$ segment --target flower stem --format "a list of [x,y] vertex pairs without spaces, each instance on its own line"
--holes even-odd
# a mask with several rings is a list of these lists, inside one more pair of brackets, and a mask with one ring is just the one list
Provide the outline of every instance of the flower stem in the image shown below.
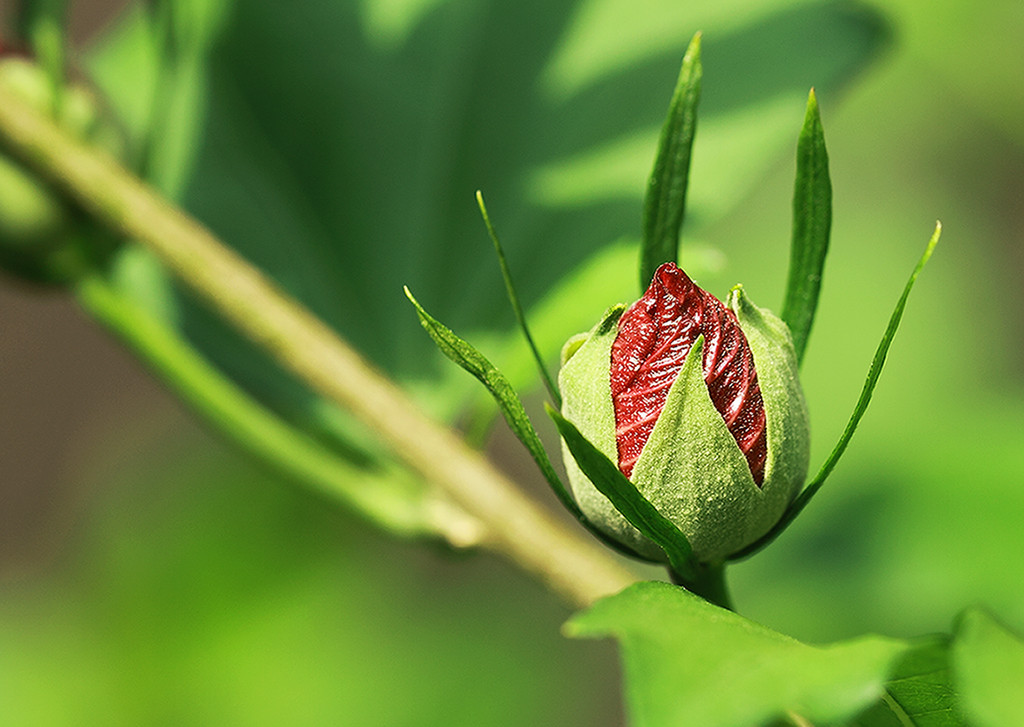
[[153,252],[166,266],[210,306],[315,391],[351,412],[425,480],[435,485],[483,526],[482,543],[538,577],[572,605],[585,606],[630,584],[635,579],[603,547],[551,517],[478,452],[470,448],[449,429],[426,417],[399,387],[379,373],[323,323],[193,219],[177,209],[103,153],[78,144],[8,91],[0,89],[0,144],[56,186],[100,222]]
[[695,576],[691,578],[683,578],[671,570],[671,575],[673,582],[685,588],[696,595],[700,596],[709,602],[729,610],[735,610],[728,589],[725,575],[726,565],[722,564],[713,565],[699,564],[695,569]]

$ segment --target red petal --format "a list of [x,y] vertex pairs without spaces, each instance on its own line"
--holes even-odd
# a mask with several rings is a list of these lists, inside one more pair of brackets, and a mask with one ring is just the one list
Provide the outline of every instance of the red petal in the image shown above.
[[619,468],[628,478],[664,406],[668,392],[698,336],[704,335],[702,370],[712,400],[747,459],[755,482],[762,485],[767,452],[765,412],[751,351],[734,315],[717,299],[697,286],[673,263],[664,263],[656,272],[649,288],[620,318],[617,337],[612,347],[610,380],[616,422]]

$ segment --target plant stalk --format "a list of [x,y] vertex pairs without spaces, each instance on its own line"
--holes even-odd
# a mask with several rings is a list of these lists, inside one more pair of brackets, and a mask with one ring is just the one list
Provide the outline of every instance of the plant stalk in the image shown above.
[[554,519],[481,455],[448,429],[425,416],[400,388],[378,372],[332,330],[202,226],[103,153],[72,140],[52,123],[5,90],[0,88],[0,143],[30,168],[46,178],[101,223],[154,253],[168,268],[225,319],[268,352],[309,387],[349,411],[387,444],[409,466],[484,525],[483,545],[503,555],[538,578],[573,606],[587,606],[598,598],[621,590],[636,579],[600,545]]

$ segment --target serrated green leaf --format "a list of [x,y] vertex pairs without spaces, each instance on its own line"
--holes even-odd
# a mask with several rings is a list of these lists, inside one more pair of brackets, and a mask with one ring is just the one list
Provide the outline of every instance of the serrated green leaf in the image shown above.
[[890,318],[889,322],[873,358],[867,377],[853,412],[839,440],[815,477],[797,497],[777,525],[759,541],[735,555],[733,559],[738,560],[748,557],[761,549],[778,537],[800,513],[822,486],[842,456],[870,402],[873,391],[885,362],[888,351],[897,331],[910,293],[921,271],[929,259],[941,236],[941,223],[937,223],[935,230],[909,278]]
[[750,727],[785,718],[809,720],[812,724],[833,724],[853,717],[881,695],[887,674],[906,647],[904,642],[872,635],[821,647],[804,644],[709,603],[677,587],[657,582],[644,582],[602,600],[587,611],[578,614],[565,626],[569,636],[592,638],[614,636],[620,641],[626,675],[626,696],[633,727],[660,727],[664,725],[699,725],[703,727]]
[[831,224],[832,193],[824,135],[815,93],[813,88],[809,95],[805,119],[798,142],[796,178],[793,201],[793,221],[790,264],[785,299],[781,316],[790,328],[798,361],[802,360],[817,306],[823,268],[828,249]]
[[955,711],[955,695],[950,682],[949,653],[949,636],[937,636],[922,641],[912,646],[896,663],[885,686],[885,693],[879,703],[852,722],[849,727],[962,727],[964,723]]
[[675,573],[687,579],[693,579],[697,576],[692,558],[692,550],[686,537],[678,527],[662,515],[610,459],[586,439],[573,424],[548,405],[548,413],[554,421],[570,452],[581,470],[601,493],[607,497],[626,520],[644,535],[664,550]]
[[1004,727],[1024,724],[1024,648],[1024,639],[1010,631],[982,609],[970,609],[962,615],[957,626],[951,652],[954,682],[960,697],[960,709],[972,727]]
[[667,117],[663,126],[653,170],[649,180],[643,208],[643,241],[640,256],[640,291],[646,289],[659,265],[668,261],[677,262],[680,232],[684,217],[692,145],[696,131],[697,109],[700,97],[702,73],[700,54],[701,35],[698,31],[692,39],[684,56]]
[[493,396],[510,428],[527,449],[561,503],[580,520],[585,520],[575,501],[552,467],[550,460],[518,396],[502,373],[488,361],[486,357],[429,314],[418,302],[406,286],[405,294],[415,308],[422,325],[444,355],[477,378]]

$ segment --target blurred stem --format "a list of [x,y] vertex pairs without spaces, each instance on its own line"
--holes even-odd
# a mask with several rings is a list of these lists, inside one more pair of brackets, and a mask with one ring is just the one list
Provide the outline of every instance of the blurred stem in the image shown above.
[[398,475],[377,462],[361,466],[347,460],[302,433],[254,400],[213,366],[163,321],[147,313],[101,275],[86,275],[75,284],[80,304],[126,344],[178,395],[215,426],[256,457],[285,474],[312,485],[341,500],[374,523],[395,534],[406,536],[440,536],[454,547],[475,546],[480,527],[474,520],[429,490],[420,492],[415,483],[404,486]]
[[551,517],[478,452],[470,448],[449,429],[427,418],[397,385],[385,378],[323,323],[205,229],[105,155],[71,140],[49,121],[0,88],[0,142],[32,169],[43,175],[105,225],[153,252],[166,266],[233,325],[321,395],[348,410],[428,482],[434,484],[483,526],[482,543],[536,576],[572,605],[585,606],[628,585],[635,580],[601,545]]

